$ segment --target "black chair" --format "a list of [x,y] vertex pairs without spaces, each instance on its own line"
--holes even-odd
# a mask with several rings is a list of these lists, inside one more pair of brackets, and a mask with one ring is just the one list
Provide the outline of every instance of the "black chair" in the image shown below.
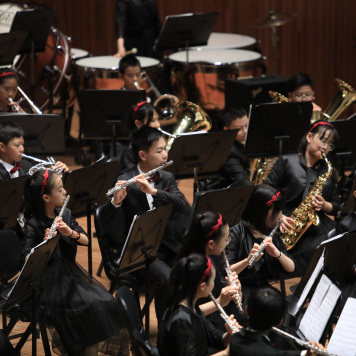
[[139,308],[137,304],[134,296],[130,290],[127,286],[123,286],[118,289],[116,294],[116,298],[119,304],[121,316],[125,326],[128,330],[132,343],[132,349],[133,355],[138,356],[159,356],[157,348],[153,347],[149,341],[146,334],[141,321],[139,314]]

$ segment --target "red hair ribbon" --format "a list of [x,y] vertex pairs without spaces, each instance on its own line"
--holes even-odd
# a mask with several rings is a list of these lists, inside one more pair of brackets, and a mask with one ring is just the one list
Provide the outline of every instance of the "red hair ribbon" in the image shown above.
[[219,228],[222,224],[222,217],[220,213],[218,213],[219,217],[217,221],[216,225],[213,226],[211,230],[206,236],[206,237],[210,237],[213,233],[218,231]]
[[205,279],[210,276],[211,271],[212,263],[209,257],[207,255],[207,268],[206,268],[202,277],[199,282],[199,284],[203,282],[204,282]]
[[279,191],[274,195],[273,196],[267,203],[266,201],[266,206],[269,207],[271,206],[273,202],[278,200],[278,196],[280,195],[280,191]]
[[43,175],[42,185],[41,192],[41,196],[43,196],[46,185],[47,186],[49,174],[49,172],[47,168],[45,172]]
[[0,78],[3,77],[10,75],[15,75],[16,76],[18,75],[14,72],[4,72],[0,74]]
[[333,125],[327,122],[321,121],[319,122],[315,122],[309,131],[309,133],[313,131],[317,126],[322,125],[327,125],[333,127],[334,127]]
[[143,102],[138,103],[134,109],[133,112],[133,120],[135,120],[135,117],[138,110],[142,105],[147,103],[147,101],[143,101]]
[[10,170],[10,174],[12,174],[16,172],[17,170],[21,170],[22,166],[20,162],[17,162],[14,167]]

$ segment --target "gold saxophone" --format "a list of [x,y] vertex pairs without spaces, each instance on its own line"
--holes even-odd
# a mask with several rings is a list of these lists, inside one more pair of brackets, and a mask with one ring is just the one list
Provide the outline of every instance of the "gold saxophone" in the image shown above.
[[304,233],[312,223],[317,227],[320,223],[320,219],[312,205],[312,202],[316,194],[321,195],[327,180],[331,175],[333,170],[332,166],[324,154],[322,154],[322,157],[326,162],[328,166],[328,170],[317,179],[313,186],[303,200],[299,205],[293,212],[291,216],[295,220],[294,228],[287,232],[281,233],[281,238],[286,246],[287,250],[293,248]]

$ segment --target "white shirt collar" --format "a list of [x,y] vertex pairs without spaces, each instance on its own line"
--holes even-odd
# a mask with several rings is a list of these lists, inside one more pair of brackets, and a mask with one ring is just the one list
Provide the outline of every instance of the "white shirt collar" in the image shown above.
[[0,162],[5,168],[11,177],[14,178],[19,176],[19,171],[17,170],[12,174],[10,173],[11,169],[13,169],[15,166],[12,164],[7,163],[0,159]]

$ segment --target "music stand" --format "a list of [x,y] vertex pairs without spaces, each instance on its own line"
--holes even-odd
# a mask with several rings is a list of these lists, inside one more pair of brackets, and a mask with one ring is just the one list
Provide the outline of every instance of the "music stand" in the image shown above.
[[225,131],[187,134],[176,137],[173,142],[171,149],[169,151],[168,160],[173,160],[174,163],[165,169],[174,174],[177,179],[183,179],[194,178],[194,195],[198,190],[198,178],[211,177],[217,174],[220,168],[226,161],[237,134],[238,130],[223,130]]
[[22,177],[15,178],[5,181],[0,182],[0,229],[15,229],[17,222],[17,218],[21,210],[23,203],[23,198],[24,184],[28,177],[26,176],[20,176]]
[[[37,342],[36,344],[37,336],[37,301],[39,294],[38,281],[42,273],[53,253],[59,240],[59,235],[51,239],[44,241],[32,249],[11,291],[6,295],[1,295],[6,299],[5,308],[6,312],[32,296],[32,314],[31,321],[29,325],[15,348],[16,351],[19,352],[32,332],[32,355],[37,355]],[[44,350],[46,355],[51,355],[45,324],[40,321],[40,328]],[[12,330],[5,330],[5,333],[9,333]]]
[[23,31],[18,31],[10,33],[0,34],[0,65],[13,65],[14,58],[19,52],[20,48],[25,40],[26,36],[27,36],[27,32]]
[[136,215],[132,223],[120,257],[117,261],[118,267],[118,276],[132,272],[145,266],[145,298],[147,307],[145,317],[145,329],[148,336],[149,334],[149,304],[148,306],[149,296],[150,264],[154,262],[156,255],[169,219],[172,211],[172,205],[162,207],[153,209],[139,215]]
[[154,46],[155,51],[162,50],[185,48],[187,56],[187,64],[188,62],[188,48],[192,46],[199,46],[206,45],[218,17],[218,12],[213,12],[209,13],[191,13],[167,16],[166,17],[157,40]]
[[112,161],[114,162],[101,163],[75,170],[65,174],[63,177],[63,184],[67,192],[71,197],[67,206],[75,217],[87,216],[87,233],[89,241],[88,248],[88,272],[92,275],[92,243],[91,217],[95,205],[102,205],[107,201],[105,194],[109,189],[113,187],[118,171],[118,161]]
[[245,153],[246,157],[259,157],[280,156],[287,153],[296,153],[301,139],[309,129],[312,110],[312,106],[311,102],[285,103],[268,103],[256,105],[251,108],[247,135],[245,147]]
[[80,130],[86,139],[111,139],[113,147],[113,156],[116,156],[116,144],[115,140],[118,138],[123,138],[127,139],[131,132],[129,122],[132,118],[128,115],[133,107],[138,103],[146,100],[146,94],[144,90],[96,90],[90,89],[88,90],[82,90],[79,95],[79,101],[81,113],[80,116]]

